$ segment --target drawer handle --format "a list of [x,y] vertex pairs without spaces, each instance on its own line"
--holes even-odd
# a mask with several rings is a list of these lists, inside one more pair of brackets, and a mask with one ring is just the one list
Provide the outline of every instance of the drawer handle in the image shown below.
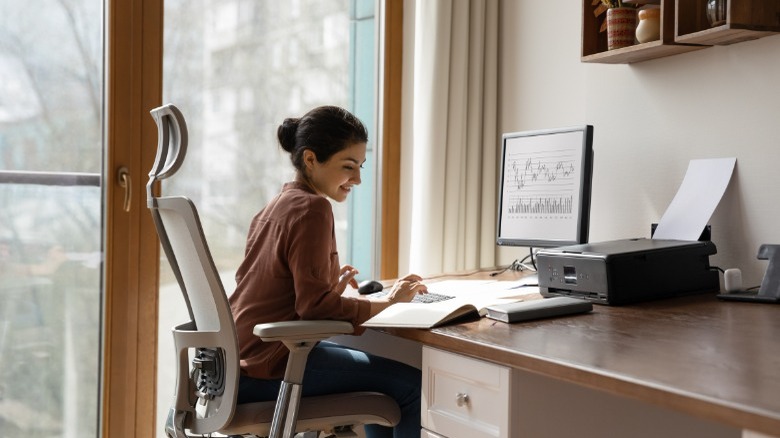
[[456,395],[456,403],[458,407],[462,407],[468,405],[470,400],[468,394],[463,393],[459,393],[457,394]]

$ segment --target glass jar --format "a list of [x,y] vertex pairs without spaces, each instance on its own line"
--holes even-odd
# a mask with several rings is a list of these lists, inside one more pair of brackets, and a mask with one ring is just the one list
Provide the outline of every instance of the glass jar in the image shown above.
[[714,27],[722,25],[726,23],[727,9],[727,0],[707,0],[706,7],[706,15],[711,27]]

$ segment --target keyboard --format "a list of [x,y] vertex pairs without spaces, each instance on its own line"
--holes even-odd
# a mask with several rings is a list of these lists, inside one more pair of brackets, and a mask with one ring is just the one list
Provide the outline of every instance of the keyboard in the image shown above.
[[443,301],[453,298],[452,296],[436,293],[429,292],[425,294],[417,294],[411,302],[416,303],[432,303],[436,302]]
[[[418,294],[413,298],[412,303],[433,303],[447,300],[453,298],[453,296],[442,294],[429,292],[425,294]],[[380,298],[389,294],[390,291],[384,290],[368,295],[372,297]]]

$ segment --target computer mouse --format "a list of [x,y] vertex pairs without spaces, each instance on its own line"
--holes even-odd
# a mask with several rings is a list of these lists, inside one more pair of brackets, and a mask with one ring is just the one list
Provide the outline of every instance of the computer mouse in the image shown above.
[[369,294],[381,291],[383,290],[383,285],[379,282],[375,280],[366,280],[360,283],[359,282],[358,293],[361,294]]

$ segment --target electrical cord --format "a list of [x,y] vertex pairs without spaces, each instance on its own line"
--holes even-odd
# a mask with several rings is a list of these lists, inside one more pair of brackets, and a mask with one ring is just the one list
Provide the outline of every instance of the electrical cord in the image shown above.
[[[516,259],[509,265],[502,269],[498,271],[493,272],[489,275],[492,277],[502,274],[508,270],[517,271],[526,271],[524,270],[536,271],[536,266],[533,255],[533,248],[530,248],[530,253],[522,259]],[[530,258],[531,260],[531,266],[530,266],[524,262]]]
[[[742,291],[747,292],[754,291],[760,289],[760,285],[755,285],[757,286],[753,286],[746,288],[742,289],[740,288]],[[725,272],[723,268],[716,266],[710,266],[709,270],[716,270],[720,272],[721,274],[725,275]]]
[[520,263],[518,259],[516,259],[509,265],[502,269],[498,271],[493,272],[489,275],[492,277],[502,274],[508,270],[510,269],[514,270],[513,266],[514,267],[518,265]]

